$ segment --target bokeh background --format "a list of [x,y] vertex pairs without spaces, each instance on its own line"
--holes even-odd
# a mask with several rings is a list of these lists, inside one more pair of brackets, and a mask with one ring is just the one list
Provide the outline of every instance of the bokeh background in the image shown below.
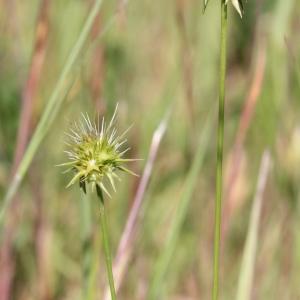
[[[131,148],[128,157],[145,159],[129,165],[131,169],[142,175],[150,153],[153,134],[157,127],[170,116],[153,162],[150,179],[142,197],[143,201],[129,246],[130,253],[119,292],[119,299],[149,299],[149,287],[155,283],[158,293],[155,299],[209,299],[211,294],[216,156],[216,142],[220,16],[219,1],[211,0],[204,15],[202,0],[167,0],[161,1],[139,0],[104,0],[79,57],[63,84],[67,94],[52,124],[34,156],[32,163],[17,194],[5,214],[5,224],[1,230],[0,273],[0,299],[105,299],[106,274],[99,227],[98,204],[84,196],[76,185],[66,190],[71,175],[65,174],[56,165],[66,160],[64,138],[72,123],[80,118],[81,112],[88,112],[92,119],[99,114],[110,118],[119,102],[117,127],[122,131],[134,124],[128,135],[128,144]],[[250,253],[254,275],[251,290],[251,299],[300,299],[300,209],[299,205],[300,155],[300,2],[295,0],[256,0],[245,3],[243,20],[229,4],[228,57],[226,89],[223,223],[221,255],[221,299],[235,299],[240,279],[247,236],[252,232],[257,245]],[[44,110],[67,58],[93,5],[92,0],[0,0],[0,195],[2,199]],[[107,201],[111,248],[115,255],[141,179],[121,174],[122,180],[112,198]],[[259,217],[251,223],[251,213],[255,199],[261,204]],[[165,271],[160,279],[153,283],[153,279],[162,265]],[[260,164],[264,153],[271,164]]]

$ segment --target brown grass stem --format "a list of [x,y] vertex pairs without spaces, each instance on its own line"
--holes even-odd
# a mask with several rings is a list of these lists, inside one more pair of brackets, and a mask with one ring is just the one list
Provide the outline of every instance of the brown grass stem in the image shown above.
[[[120,289],[125,275],[132,252],[134,239],[136,235],[137,229],[137,224],[141,208],[149,182],[160,145],[163,137],[166,131],[167,126],[170,113],[168,112],[164,118],[160,123],[154,132],[150,146],[148,158],[140,181],[137,189],[129,215],[127,219],[125,227],[122,233],[116,256],[114,260],[113,266],[113,270],[115,281],[116,293]],[[108,287],[106,289],[104,299],[106,300],[110,300]]]

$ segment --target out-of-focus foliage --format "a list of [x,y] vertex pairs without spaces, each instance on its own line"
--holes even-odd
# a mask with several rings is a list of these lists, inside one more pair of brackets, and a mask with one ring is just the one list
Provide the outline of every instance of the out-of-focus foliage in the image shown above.
[[[96,107],[110,118],[118,101],[119,105],[118,127],[126,129],[128,124],[134,124],[127,141],[131,149],[129,157],[147,157],[153,132],[169,105],[173,108],[170,122],[156,161],[142,211],[143,215],[131,263],[120,293],[120,299],[144,299],[153,271],[153,267],[162,248],[177,207],[184,182],[192,164],[198,140],[208,113],[216,108],[217,99],[220,1],[211,1],[202,15],[203,1],[149,1],[103,1],[103,5],[96,25],[72,74],[75,80],[71,90],[52,128],[36,154],[32,165],[19,191],[16,213],[11,217],[17,220],[13,230],[11,251],[14,264],[10,299],[79,299],[84,285],[83,274],[84,256],[82,246],[83,219],[82,200],[77,188],[65,190],[70,178],[54,166],[64,161],[64,133],[83,111],[96,116]],[[221,287],[222,299],[233,299],[235,295],[252,202],[262,153],[267,147],[271,150],[273,165],[265,191],[258,240],[253,295],[256,299],[300,299],[300,232],[299,182],[300,146],[300,35],[300,2],[295,0],[244,1],[244,12],[242,20],[230,4],[228,17],[229,23],[228,62],[226,87],[225,138],[225,192],[230,184],[228,177],[235,160],[233,148],[246,101],[255,78],[258,58],[265,54],[266,62],[262,83],[243,142],[241,165],[235,187],[230,197],[225,197],[223,206],[224,218],[227,228],[223,241],[221,265],[222,270]],[[41,1],[33,0],[22,1],[2,0],[0,4],[0,200],[7,188],[13,163],[23,94],[34,53],[36,22],[39,14]],[[214,130],[185,221],[181,230],[178,244],[164,281],[161,299],[209,299],[211,294],[213,206],[214,193],[216,133]],[[34,103],[31,125],[31,132],[38,121],[68,54],[79,33],[93,1],[85,0],[51,0],[48,8],[49,28],[45,57]],[[117,193],[108,203],[112,248],[115,253],[139,179],[123,177]],[[97,205],[91,202],[92,260],[96,278],[91,284],[94,295],[100,298],[106,278],[104,261],[100,245],[101,239],[97,225]],[[133,163],[134,172],[142,174],[144,162]]]

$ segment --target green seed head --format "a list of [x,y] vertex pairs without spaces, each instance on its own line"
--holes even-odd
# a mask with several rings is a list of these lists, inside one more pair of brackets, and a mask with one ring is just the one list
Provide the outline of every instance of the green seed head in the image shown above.
[[71,172],[75,174],[67,186],[68,187],[79,181],[79,185],[86,193],[86,185],[90,183],[93,191],[96,187],[100,189],[110,196],[105,182],[109,182],[115,191],[115,179],[120,179],[116,172],[116,171],[120,170],[130,174],[137,175],[123,166],[123,162],[132,161],[136,159],[126,159],[122,156],[130,149],[120,150],[127,140],[124,137],[129,129],[128,129],[122,134],[118,136],[114,123],[117,110],[117,106],[115,112],[110,122],[107,125],[103,117],[100,127],[99,119],[97,125],[91,122],[88,115],[82,115],[82,120],[80,120],[79,124],[75,123],[74,128],[70,130],[70,133],[67,133],[68,139],[67,144],[70,149],[66,152],[70,161],[59,166],[69,166],[66,172]]

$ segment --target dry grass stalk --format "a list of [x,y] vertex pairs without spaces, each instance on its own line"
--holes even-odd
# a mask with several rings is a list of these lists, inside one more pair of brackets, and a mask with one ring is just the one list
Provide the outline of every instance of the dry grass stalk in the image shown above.
[[[36,26],[35,39],[31,63],[28,74],[27,80],[22,93],[22,101],[20,121],[16,145],[16,150],[13,163],[12,174],[14,174],[23,156],[31,131],[33,119],[33,112],[35,105],[36,96],[46,53],[49,25],[49,19],[48,17],[50,0],[42,0]],[[3,236],[2,246],[0,250],[1,271],[2,277],[0,274],[0,294],[3,300],[10,298],[10,293],[15,265],[13,255],[12,243],[17,221],[18,202],[16,201],[17,197],[16,197],[12,204],[10,212],[10,221],[4,229]]]
[[[124,230],[121,237],[116,256],[113,263],[113,271],[114,275],[116,292],[120,289],[132,254],[134,241],[138,230],[137,226],[140,215],[140,211],[144,198],[145,194],[152,172],[154,164],[158,151],[161,142],[166,130],[168,119],[166,116],[161,122],[155,131],[153,135],[148,157],[143,174],[142,176],[136,193],[134,199]],[[106,300],[110,300],[109,290],[107,286],[105,291],[104,298]]]

